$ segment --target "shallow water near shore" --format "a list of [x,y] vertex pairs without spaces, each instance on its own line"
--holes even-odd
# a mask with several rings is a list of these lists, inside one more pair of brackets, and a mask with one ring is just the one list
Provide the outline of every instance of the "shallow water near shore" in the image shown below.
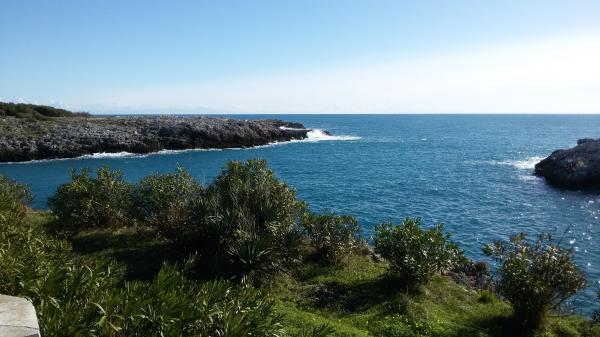
[[427,226],[442,221],[470,258],[483,259],[482,244],[522,231],[531,233],[550,232],[574,249],[577,262],[587,272],[589,287],[572,301],[580,313],[589,314],[600,305],[594,295],[600,284],[600,196],[597,192],[568,191],[549,186],[542,179],[532,175],[534,165],[554,150],[574,146],[578,138],[600,138],[600,115],[587,116],[559,115],[346,115],[244,115],[239,118],[274,118],[303,123],[306,127],[330,131],[333,137],[315,133],[309,141],[283,143],[251,149],[234,149],[214,151],[168,151],[163,153],[139,156],[123,153],[115,155],[100,154],[83,158],[0,165],[0,172],[30,186],[35,196],[32,207],[42,209],[46,208],[47,199],[56,189],[58,185],[67,181],[69,168],[97,167],[105,165],[124,171],[127,180],[134,181],[151,173],[173,171],[179,162],[202,182],[211,182],[228,159],[266,158],[278,176],[297,189],[299,197],[309,202],[312,209],[318,211],[330,210],[357,216],[364,228],[364,235],[369,237],[374,224],[386,220],[398,222],[405,216],[421,217]]

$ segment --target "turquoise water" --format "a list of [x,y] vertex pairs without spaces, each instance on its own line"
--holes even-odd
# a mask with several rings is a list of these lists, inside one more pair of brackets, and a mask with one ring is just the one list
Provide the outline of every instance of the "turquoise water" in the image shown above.
[[[578,264],[588,273],[589,288],[572,301],[583,313],[589,313],[598,306],[594,293],[600,285],[600,193],[559,190],[547,185],[543,179],[532,176],[534,164],[554,149],[574,146],[578,138],[600,138],[600,116],[565,116],[413,115],[283,115],[276,118],[304,123],[306,127],[330,130],[337,138],[306,142],[295,142],[252,149],[213,151],[195,151],[152,155],[140,157],[94,158],[0,165],[0,172],[30,185],[36,197],[32,207],[45,209],[47,197],[53,193],[58,185],[68,180],[68,169],[107,165],[124,171],[127,179],[133,181],[151,173],[172,171],[179,162],[201,181],[210,182],[228,159],[266,158],[279,177],[297,189],[299,197],[309,202],[313,210],[329,210],[356,215],[363,226],[365,236],[370,236],[372,227],[382,220],[400,221],[405,216],[421,217],[427,225],[442,221],[471,258],[484,258],[480,250],[484,243],[522,231],[532,233],[549,232],[561,237],[566,230],[563,242],[574,248]],[[258,118],[262,116],[244,116],[241,118]]]

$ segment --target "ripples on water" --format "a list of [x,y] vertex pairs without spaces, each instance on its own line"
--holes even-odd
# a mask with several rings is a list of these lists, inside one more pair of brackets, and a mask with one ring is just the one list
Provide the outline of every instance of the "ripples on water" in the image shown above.
[[577,262],[588,274],[589,288],[575,298],[574,304],[588,314],[597,306],[594,293],[600,283],[599,213],[600,197],[597,193],[560,190],[549,186],[543,180],[532,175],[534,165],[553,150],[574,146],[578,138],[599,138],[600,116],[493,116],[471,115],[452,116],[434,115],[386,115],[366,116],[297,115],[277,117],[291,121],[302,122],[308,127],[332,131],[332,138],[319,131],[312,132],[310,140],[243,150],[166,152],[162,154],[139,156],[123,153],[116,157],[100,155],[72,160],[44,161],[26,164],[0,164],[0,172],[30,185],[36,196],[33,207],[45,208],[47,198],[59,184],[68,181],[68,168],[96,167],[104,165],[123,170],[127,179],[132,181],[156,171],[164,172],[173,170],[180,162],[202,182],[211,181],[228,159],[266,158],[279,176],[297,189],[300,198],[308,201],[313,209],[319,211],[329,210],[356,215],[363,225],[365,236],[370,237],[373,226],[384,219],[399,222],[405,216],[421,217],[427,225],[443,221],[470,257],[480,259],[483,244],[522,231],[532,233],[549,232],[561,237],[568,228],[564,242],[575,250]]

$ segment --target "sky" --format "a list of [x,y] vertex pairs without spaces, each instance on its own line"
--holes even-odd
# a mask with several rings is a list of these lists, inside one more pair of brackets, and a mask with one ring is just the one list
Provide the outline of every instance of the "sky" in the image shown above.
[[90,1],[0,0],[0,101],[36,103],[95,113],[600,113],[600,1],[554,0],[536,1],[425,1],[336,1],[249,1]]

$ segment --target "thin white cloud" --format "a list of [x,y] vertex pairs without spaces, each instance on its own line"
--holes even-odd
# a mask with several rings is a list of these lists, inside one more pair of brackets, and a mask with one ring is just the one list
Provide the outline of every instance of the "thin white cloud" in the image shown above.
[[188,85],[117,90],[74,105],[105,104],[116,109],[126,107],[178,109],[205,107],[228,112],[315,113],[323,112],[336,113],[553,113],[600,113],[600,33],[576,37],[564,37],[499,45],[481,46],[465,50],[453,51],[374,64],[318,69],[306,73],[295,72],[274,74],[262,77],[200,83]]

